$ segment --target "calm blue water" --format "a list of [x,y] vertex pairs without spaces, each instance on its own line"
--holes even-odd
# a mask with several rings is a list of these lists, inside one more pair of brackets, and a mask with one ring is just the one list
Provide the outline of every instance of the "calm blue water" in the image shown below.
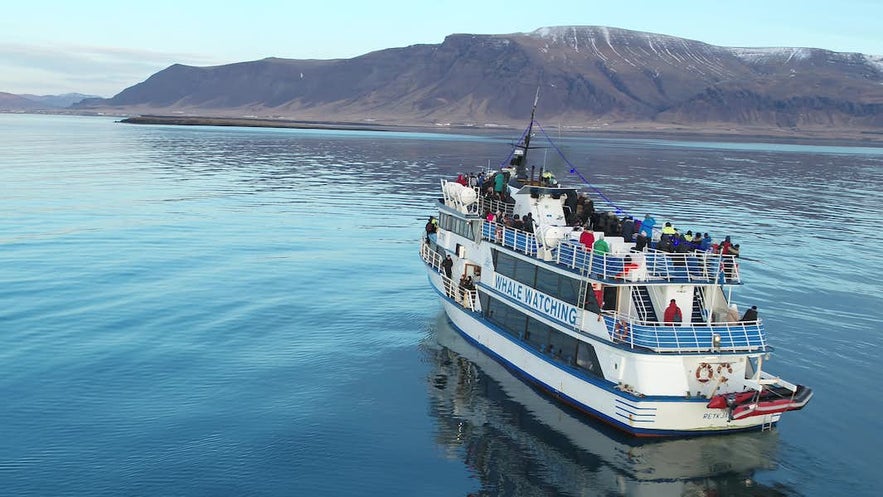
[[[445,322],[416,252],[419,236],[437,193],[438,179],[500,161],[513,137],[122,125],[105,118],[0,115],[0,494],[16,496],[417,495],[871,495],[882,483],[875,439],[882,432],[879,351],[883,341],[878,224],[883,193],[883,149],[602,139],[563,139],[562,148],[585,175],[622,209],[734,239],[742,244],[744,287],[734,296],[741,305],[758,305],[776,349],[769,370],[813,387],[817,396],[806,410],[786,415],[776,432],[655,443],[631,441],[551,404],[461,341]],[[567,167],[548,149],[545,161],[568,182]]]

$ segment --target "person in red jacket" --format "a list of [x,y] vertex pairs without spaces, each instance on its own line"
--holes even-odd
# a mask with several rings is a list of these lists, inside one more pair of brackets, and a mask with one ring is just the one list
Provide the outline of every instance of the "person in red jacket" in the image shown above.
[[682,313],[680,309],[677,305],[675,299],[671,299],[669,306],[665,309],[664,316],[664,322],[667,324],[678,324],[682,322]]

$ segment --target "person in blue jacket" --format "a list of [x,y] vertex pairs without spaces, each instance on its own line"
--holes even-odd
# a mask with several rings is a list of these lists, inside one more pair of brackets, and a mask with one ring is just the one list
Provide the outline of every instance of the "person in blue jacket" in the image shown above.
[[653,228],[656,223],[656,221],[649,213],[645,215],[643,222],[642,220],[640,231],[645,233],[648,239],[648,240],[652,240],[653,236]]
[[708,232],[703,234],[702,239],[700,243],[699,250],[703,251],[707,251],[711,250],[712,244],[713,242]]

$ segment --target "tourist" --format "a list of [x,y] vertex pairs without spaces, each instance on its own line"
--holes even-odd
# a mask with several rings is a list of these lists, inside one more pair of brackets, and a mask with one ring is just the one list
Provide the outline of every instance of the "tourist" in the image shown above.
[[459,285],[459,296],[461,302],[465,302],[465,298],[469,283],[468,279],[466,274],[462,274],[464,275],[460,278]]
[[594,243],[592,247],[593,251],[594,252],[600,255],[607,254],[610,249],[608,243],[604,239],[604,235],[600,234],[598,238]]
[[636,243],[635,250],[639,252],[643,252],[648,245],[649,240],[647,236],[643,231],[639,231],[636,239]]
[[452,278],[452,272],[453,262],[451,256],[447,255],[445,259],[441,264],[445,274],[447,278]]
[[703,234],[700,245],[700,250],[707,251],[711,250],[713,242],[708,232]]
[[593,232],[589,230],[584,230],[580,235],[579,242],[584,245],[587,250],[592,250],[593,246],[595,242],[595,237]]
[[729,253],[735,257],[739,258],[740,248],[740,244],[733,244],[729,249]]
[[741,319],[742,322],[754,322],[758,321],[757,306],[753,306],[745,312]]
[[534,229],[534,222],[532,217],[532,213],[528,212],[524,217],[522,221],[523,223],[523,230],[529,233],[533,233]]
[[626,216],[622,223],[622,236],[625,242],[633,242],[634,234],[635,230],[634,221],[631,216]]
[[681,309],[677,305],[675,299],[671,299],[669,306],[665,309],[664,314],[664,323],[669,324],[677,324],[681,323],[683,319]]
[[505,184],[505,178],[502,172],[497,172],[494,177],[494,191],[498,194],[502,194]]
[[730,236],[726,236],[723,242],[719,243],[718,252],[722,255],[730,255],[730,248],[732,247],[731,238]]
[[653,229],[656,223],[656,221],[649,213],[645,215],[644,219],[641,224],[640,231],[646,234],[648,240],[652,240],[653,236]]
[[736,323],[739,319],[738,308],[736,304],[729,304],[727,311],[727,322]]

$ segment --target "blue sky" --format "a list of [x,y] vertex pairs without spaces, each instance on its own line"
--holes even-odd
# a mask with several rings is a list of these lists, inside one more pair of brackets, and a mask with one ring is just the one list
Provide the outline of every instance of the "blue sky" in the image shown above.
[[2,5],[0,21],[0,92],[48,94],[79,92],[109,97],[174,63],[205,66],[275,57],[299,59],[349,58],[376,50],[422,43],[439,43],[451,33],[501,34],[530,31],[546,26],[599,25],[679,36],[722,46],[761,47],[813,47],[883,56],[883,0],[800,1],[636,0],[619,2],[588,0],[566,1],[436,0],[426,2],[391,0],[342,0],[284,1],[194,0],[108,1],[100,0],[11,2]]

